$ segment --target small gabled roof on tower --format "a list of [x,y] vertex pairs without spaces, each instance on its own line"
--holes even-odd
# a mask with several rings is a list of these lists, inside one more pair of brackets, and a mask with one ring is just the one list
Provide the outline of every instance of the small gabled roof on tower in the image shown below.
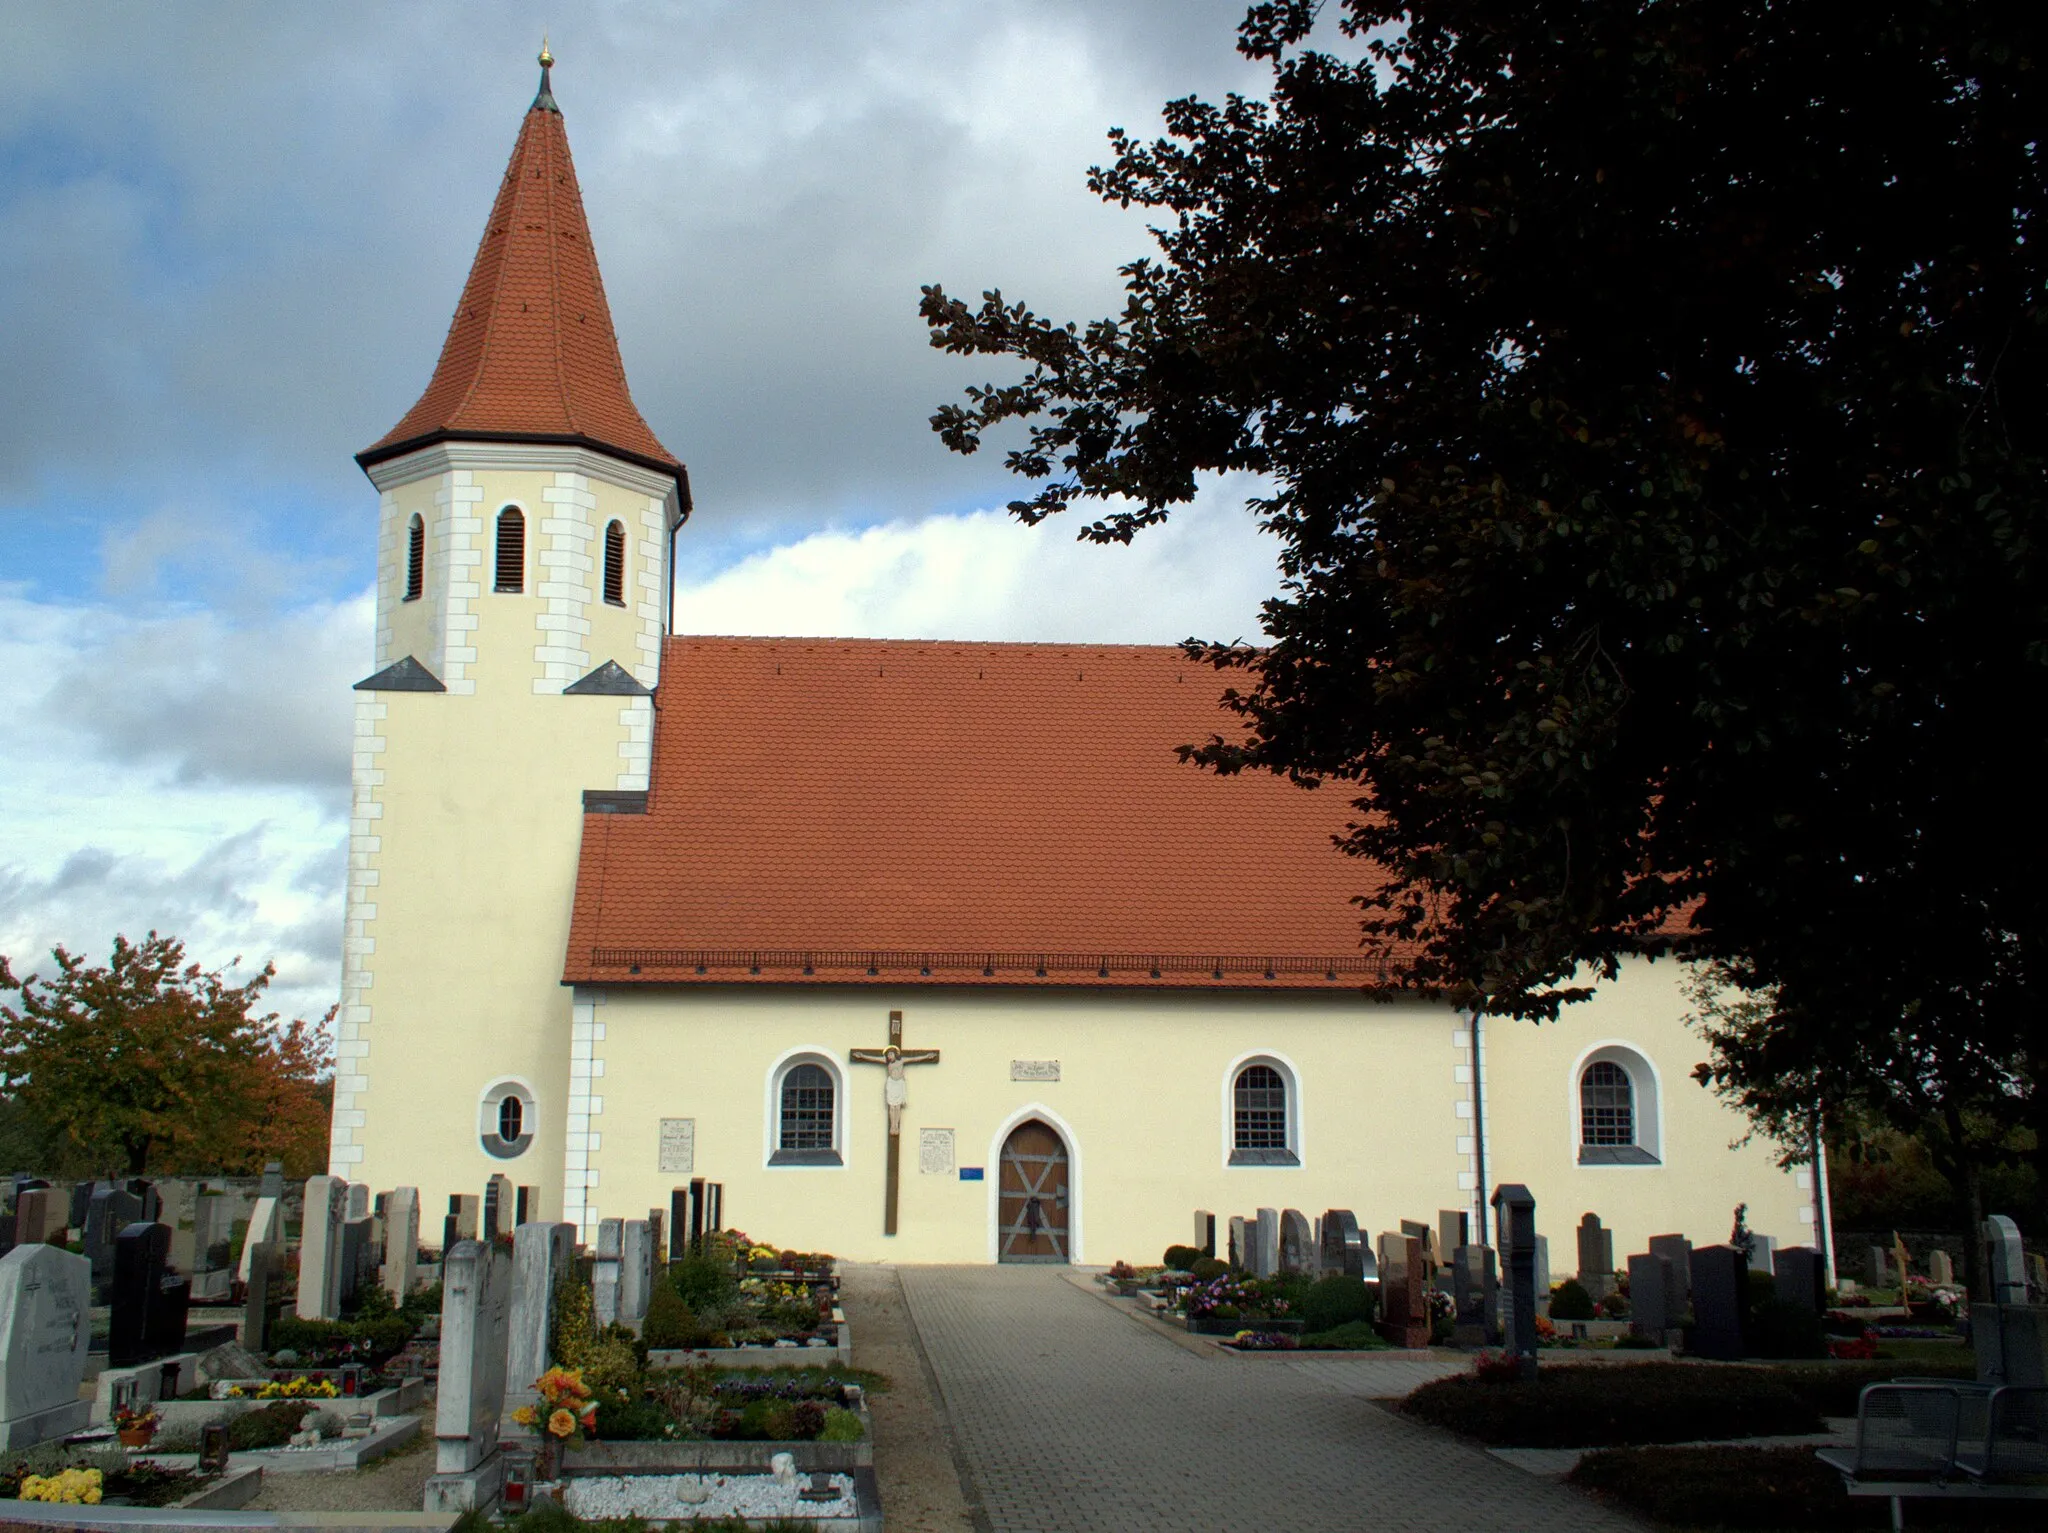
[[363,468],[443,440],[524,441],[588,446],[675,476],[686,507],[689,497],[684,466],[659,442],[632,402],[582,203],[563,120],[549,86],[552,57],[543,46],[541,87],[525,118],[431,381],[416,404],[392,430],[356,458]]

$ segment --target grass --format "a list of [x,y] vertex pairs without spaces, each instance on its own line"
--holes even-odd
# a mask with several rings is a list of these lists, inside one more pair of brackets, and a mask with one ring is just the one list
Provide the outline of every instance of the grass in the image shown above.
[[1432,1381],[1409,1394],[1398,1406],[1407,1415],[1494,1446],[1552,1448],[1624,1446],[1823,1431],[1822,1414],[1806,1396],[1775,1375],[1784,1370],[1648,1363],[1621,1365],[1543,1366],[1534,1381],[1484,1381],[1470,1374]]
[[886,1375],[871,1370],[842,1365],[812,1365],[800,1367],[749,1366],[743,1367],[721,1365],[718,1370],[721,1380],[770,1378],[816,1388],[854,1385],[871,1394],[887,1393],[892,1386]]
[[[1844,1492],[1839,1474],[1816,1461],[1810,1448],[1650,1447],[1611,1448],[1588,1454],[1567,1477],[1572,1484],[1669,1529],[1739,1529],[1743,1533],[1798,1533],[1889,1527],[1889,1504],[1881,1498],[1852,1498]],[[1907,1522],[1918,1533],[1944,1533],[1948,1530],[2038,1527],[2040,1503],[1945,1504],[1922,1499],[1909,1505]]]

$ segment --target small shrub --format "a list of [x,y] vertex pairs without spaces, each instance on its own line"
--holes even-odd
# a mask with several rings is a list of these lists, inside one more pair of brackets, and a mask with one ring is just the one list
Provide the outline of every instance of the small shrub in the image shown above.
[[1752,1355],[1765,1358],[1820,1358],[1827,1355],[1826,1341],[1816,1313],[1800,1303],[1772,1297],[1756,1306],[1751,1314],[1748,1332],[1748,1349]]
[[1599,1303],[1599,1308],[1603,1317],[1611,1319],[1625,1319],[1631,1314],[1630,1299],[1625,1292],[1617,1290],[1606,1295]]
[[1187,1245],[1175,1244],[1166,1248],[1163,1258],[1163,1265],[1168,1269],[1178,1271],[1191,1271],[1195,1263],[1204,1259],[1205,1253],[1199,1249]]
[[1300,1338],[1300,1347],[1305,1350],[1384,1350],[1389,1346],[1368,1321],[1357,1320],[1323,1331],[1305,1333]]
[[1619,1446],[1817,1432],[1823,1428],[1819,1412],[1770,1369],[1747,1367],[1706,1368],[1669,1362],[1626,1365],[1545,1366],[1533,1381],[1487,1382],[1470,1375],[1432,1381],[1406,1396],[1399,1409],[1419,1419],[1497,1446],[1553,1448]]
[[1589,1454],[1566,1476],[1570,1483],[1613,1499],[1661,1525],[1701,1527],[1833,1528],[1855,1526],[1854,1510],[1837,1472],[1818,1462],[1809,1448],[1639,1447],[1608,1449]]
[[314,1406],[306,1401],[277,1401],[237,1416],[229,1425],[229,1446],[234,1451],[247,1451],[286,1446],[293,1434],[300,1430],[305,1417],[313,1412]]
[[1597,1317],[1596,1307],[1588,1290],[1575,1279],[1567,1279],[1553,1291],[1550,1302],[1549,1314],[1552,1321],[1590,1321]]
[[1226,1275],[1230,1269],[1228,1263],[1218,1258],[1204,1256],[1189,1265],[1188,1270],[1195,1279],[1205,1282]]
[[1631,1331],[1616,1338],[1615,1345],[1616,1349],[1635,1350],[1661,1350],[1665,1344],[1659,1340],[1635,1331]]
[[840,1407],[831,1407],[826,1410],[823,1424],[817,1435],[817,1440],[824,1442],[855,1442],[861,1440],[863,1434],[860,1418],[856,1412]]
[[795,1402],[790,1408],[789,1419],[789,1431],[791,1440],[814,1441],[823,1429],[828,1407],[817,1399]]
[[1372,1289],[1360,1279],[1334,1273],[1315,1282],[1303,1298],[1300,1309],[1305,1331],[1311,1333],[1327,1332],[1351,1323],[1370,1321],[1374,1316],[1375,1300]]
[[692,1255],[671,1263],[667,1269],[668,1282],[688,1307],[699,1313],[729,1303],[737,1291],[737,1281],[730,1265],[709,1255]]
[[665,1283],[657,1283],[651,1292],[642,1330],[642,1339],[650,1349],[671,1349],[692,1346],[697,1329],[697,1319],[672,1286]]

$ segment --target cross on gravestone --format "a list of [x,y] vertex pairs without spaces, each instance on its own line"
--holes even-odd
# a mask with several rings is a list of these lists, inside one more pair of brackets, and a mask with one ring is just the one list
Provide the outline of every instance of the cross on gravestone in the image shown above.
[[898,1230],[902,1120],[907,1101],[907,1083],[904,1072],[906,1066],[939,1063],[940,1051],[933,1049],[906,1050],[902,1047],[903,1019],[901,1010],[888,1013],[888,1045],[881,1049],[854,1049],[849,1051],[849,1062],[881,1065],[884,1069],[884,1092],[888,1133],[886,1166],[884,1236],[894,1236]]
[[1747,1305],[1748,1262],[1742,1252],[1729,1244],[1697,1248],[1691,1254],[1691,1286],[1694,1321],[1687,1343],[1688,1354],[1727,1362],[1745,1355],[1744,1316]]
[[2000,1305],[2014,1304],[2021,1305],[2027,1303],[2027,1287],[2023,1245],[2017,1226],[2009,1216],[1993,1215],[1983,1221],[1981,1233],[1987,1256],[1987,1271],[1992,1303]]
[[1365,1277],[1365,1243],[1356,1219],[1351,1210],[1327,1210],[1322,1217],[1322,1242],[1321,1265],[1324,1272],[1340,1274],[1361,1279]]
[[1318,1264],[1317,1254],[1308,1220],[1299,1210],[1287,1209],[1281,1214],[1278,1265],[1280,1273],[1292,1275],[1313,1274]]
[[1523,1184],[1504,1184],[1496,1189],[1492,1200],[1505,1268],[1508,1293],[1504,1348],[1515,1357],[1523,1378],[1535,1377],[1537,1340],[1535,1323],[1537,1242],[1534,1197]]
[[1605,1229],[1597,1213],[1589,1212],[1582,1217],[1577,1234],[1578,1281],[1597,1302],[1616,1290],[1612,1232]]
[[92,1403],[78,1399],[91,1341],[91,1265],[80,1256],[33,1241],[0,1256],[0,1450],[17,1450],[84,1429]]

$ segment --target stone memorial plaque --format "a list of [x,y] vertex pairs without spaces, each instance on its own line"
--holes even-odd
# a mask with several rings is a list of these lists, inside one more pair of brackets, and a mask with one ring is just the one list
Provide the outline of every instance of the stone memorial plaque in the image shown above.
[[1010,1065],[1010,1077],[1013,1082],[1058,1082],[1061,1078],[1061,1065],[1059,1060],[1013,1060]]
[[951,1175],[955,1166],[955,1131],[951,1128],[924,1128],[920,1130],[919,1149],[919,1169],[922,1174]]
[[695,1118],[662,1118],[659,1127],[659,1159],[658,1170],[663,1173],[691,1174],[694,1170],[694,1144]]

